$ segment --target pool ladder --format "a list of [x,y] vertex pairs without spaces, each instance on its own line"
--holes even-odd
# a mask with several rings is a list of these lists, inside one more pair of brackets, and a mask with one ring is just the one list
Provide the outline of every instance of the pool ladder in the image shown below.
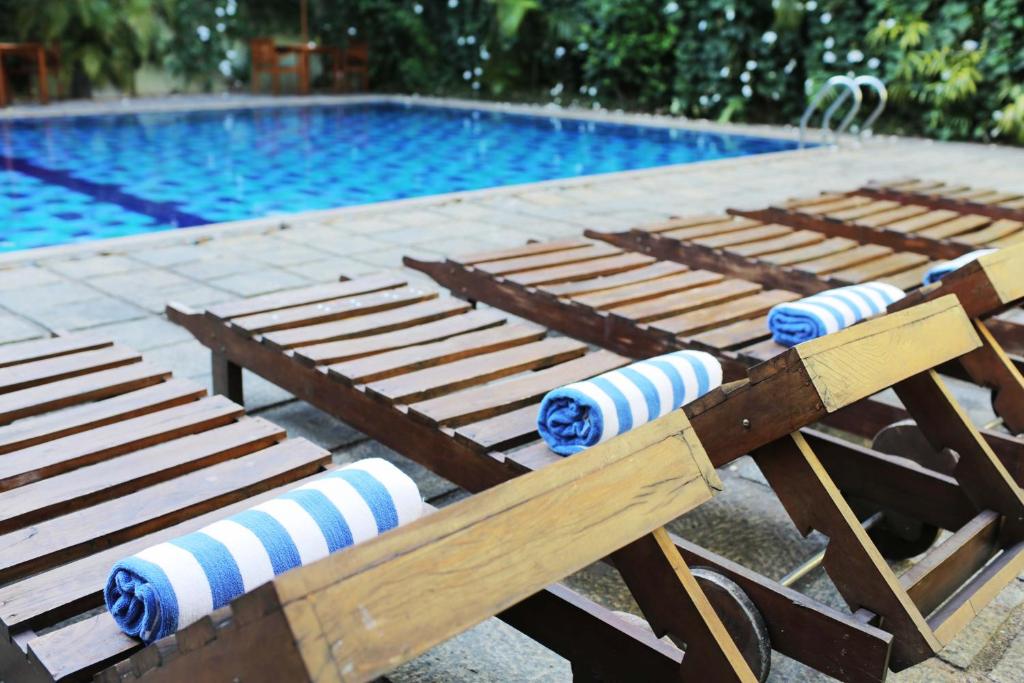
[[[873,125],[885,109],[888,97],[887,89],[883,81],[873,75],[861,75],[853,77],[842,75],[832,77],[819,89],[801,117],[799,136],[799,147],[804,148],[808,123],[824,98],[836,88],[840,88],[841,92],[825,111],[822,120],[821,127],[825,132],[825,140],[831,145],[836,146],[840,135],[850,126],[860,109],[863,99],[862,88],[867,87],[876,91],[878,103],[862,125],[859,134],[862,139],[870,135]],[[832,118],[842,105],[852,97],[852,104],[849,110],[835,130],[830,129]]]

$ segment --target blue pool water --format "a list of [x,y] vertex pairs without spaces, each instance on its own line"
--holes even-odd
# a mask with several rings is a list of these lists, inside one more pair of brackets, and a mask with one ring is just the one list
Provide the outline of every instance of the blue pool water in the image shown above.
[[228,221],[465,190],[794,149],[795,143],[783,140],[446,108],[379,103],[0,121],[0,252]]

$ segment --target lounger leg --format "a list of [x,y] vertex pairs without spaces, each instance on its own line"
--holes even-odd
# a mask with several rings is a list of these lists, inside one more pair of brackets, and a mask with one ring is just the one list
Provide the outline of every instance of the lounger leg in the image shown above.
[[892,664],[895,671],[913,665],[933,655],[941,646],[923,617],[899,582],[810,447],[800,433],[794,433],[752,452],[753,456],[800,532],[805,535],[816,529],[830,538],[822,564],[852,610],[866,608],[882,617],[882,628],[894,634]]
[[666,530],[661,528],[613,553],[614,563],[657,636],[667,634],[687,645],[680,672],[682,680],[693,681],[707,680],[752,682],[757,680],[695,579]]
[[975,327],[984,345],[959,359],[964,368],[975,381],[993,389],[993,407],[997,415],[1002,417],[1008,429],[1015,433],[1024,432],[1024,378],[982,321],[975,320]]
[[211,352],[211,365],[214,394],[223,395],[240,405],[244,405],[242,370],[240,366],[230,361],[226,357],[215,352]]

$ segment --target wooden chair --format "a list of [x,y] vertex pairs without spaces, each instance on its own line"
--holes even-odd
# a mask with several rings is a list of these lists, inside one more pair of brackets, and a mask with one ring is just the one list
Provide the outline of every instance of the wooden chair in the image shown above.
[[[466,488],[476,491],[553,460],[549,449],[536,438],[536,404],[548,389],[620,366],[627,360],[608,352],[589,352],[568,338],[544,347],[543,329],[524,330],[516,325],[485,334],[478,326],[502,324],[504,317],[494,310],[476,311],[427,291],[373,276],[216,306],[200,313],[175,304],[168,307],[169,318],[185,326],[212,351],[217,390],[241,397],[240,368],[244,366]],[[709,566],[736,582],[756,605],[772,633],[772,648],[830,674],[848,679],[854,670],[884,677],[883,648],[877,634],[861,630],[857,618],[837,612],[695,546],[678,545],[689,563]],[[903,460],[858,447],[813,430],[804,430],[838,487],[870,501],[874,508],[912,515],[935,528],[959,528],[965,517],[938,519],[931,502],[943,499],[942,510],[963,510],[963,494],[945,478]],[[798,604],[804,615],[800,631],[786,631]],[[899,489],[865,488],[864,482],[901,481]],[[848,412],[837,408],[819,413],[814,419],[833,419]],[[747,625],[726,621],[738,643]],[[964,355],[980,344],[972,330],[971,343],[949,357]],[[906,487],[930,489],[922,498],[906,496]],[[599,671],[608,663],[591,661],[580,665]],[[835,643],[857,641],[857,647],[831,647]],[[854,409],[857,421],[865,418],[859,406]],[[807,633],[819,633],[818,640],[803,638]],[[809,424],[794,417],[791,426]],[[901,667],[914,657],[900,657]],[[813,613],[815,624],[804,623]],[[942,300],[956,308],[953,298]],[[727,608],[716,603],[720,615]]]
[[[277,51],[274,41],[270,38],[255,38],[250,40],[251,78],[251,86],[253,94],[259,92],[261,75],[269,74],[271,81],[271,93],[277,95],[280,91],[280,75],[285,74],[295,74],[297,80],[301,83],[303,79],[304,60],[298,55],[283,55]],[[283,62],[291,56],[295,63],[289,64]]]
[[352,41],[344,48],[342,70],[346,89],[349,89],[353,75],[359,89],[365,91],[369,89],[369,46],[367,42],[359,41]]
[[[552,601],[550,584],[611,554],[644,612],[687,645],[681,662],[657,672],[634,670],[631,675],[647,680],[756,681],[662,525],[711,497],[721,485],[682,412],[676,412],[628,434],[496,487],[365,544],[288,573],[180,633],[155,644],[107,673],[98,680],[174,681],[208,677],[211,661],[222,680],[372,680],[488,617]],[[570,626],[560,619],[556,629]]]
[[922,203],[937,209],[949,208],[962,213],[977,213],[998,219],[1024,220],[1024,194],[958,185],[935,181],[925,181],[914,179],[907,179],[890,182],[875,182],[857,190],[858,194],[903,202],[910,201]]
[[0,650],[0,678],[7,681],[80,680],[141,648],[139,643],[121,633],[107,612],[91,613],[103,604],[102,587],[114,561],[150,545],[189,532],[271,496],[324,468],[331,454],[302,439],[286,439],[285,431],[263,419],[245,417],[243,408],[220,396],[208,397],[204,388],[145,361],[134,351],[97,335],[78,334],[0,346],[0,439]]
[[[141,643],[122,634],[107,613],[89,614],[103,602],[101,588],[114,561],[148,546],[185,534],[277,495],[330,465],[330,454],[301,439],[286,440],[285,432],[264,419],[245,417],[241,407],[146,362],[130,350],[94,335],[75,335],[0,347],[0,425],[0,541],[0,677],[8,681],[79,681],[141,649]],[[555,616],[566,629],[569,650],[597,643],[620,656],[628,652],[657,679],[678,668],[682,653],[641,630],[622,627],[612,613],[557,583],[525,603],[502,613],[502,618],[527,630],[538,630]],[[686,422],[678,419],[661,427],[681,430]],[[687,638],[704,638],[695,631]]]

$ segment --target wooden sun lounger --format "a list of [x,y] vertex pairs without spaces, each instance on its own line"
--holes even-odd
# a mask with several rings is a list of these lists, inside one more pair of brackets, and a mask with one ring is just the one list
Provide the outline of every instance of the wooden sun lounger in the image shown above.
[[243,408],[221,396],[207,396],[204,388],[143,360],[136,352],[97,335],[78,334],[0,346],[0,671],[0,679],[11,682],[80,680],[141,648],[139,644],[121,633],[107,612],[92,613],[103,604],[101,591],[110,567],[119,559],[154,543],[179,535],[273,495],[273,491],[323,469],[331,454],[302,439],[287,439],[283,430],[261,418],[245,417]]
[[875,182],[856,190],[856,194],[900,202],[912,201],[937,209],[955,210],[959,213],[974,213],[997,219],[1024,221],[1024,193],[1009,192],[927,180],[908,179],[889,182]]
[[[579,238],[527,244],[519,248],[454,257],[436,262],[405,258],[406,265],[424,272],[462,298],[484,302],[616,352],[639,359],[688,347],[708,351],[722,360],[726,378],[743,378],[747,367],[784,350],[770,340],[766,317],[772,305],[802,296],[789,289],[770,289],[778,285],[796,284],[778,271],[763,284],[734,276],[728,259],[720,259],[722,269],[715,269],[715,251],[689,263],[657,260],[648,254],[627,252],[615,245]],[[997,406],[1014,426],[1024,420],[1011,398],[1020,391],[1019,369],[1024,366],[1016,347],[1024,342],[1024,327],[995,316],[1012,302],[981,298],[982,306],[971,304],[972,316],[984,317],[1000,342],[1011,342],[1006,356],[1016,369],[1012,372],[996,369],[973,378],[979,383],[998,387],[1005,398]],[[855,410],[829,417],[832,425],[869,438],[886,426],[906,417],[901,411],[877,402],[865,402]],[[1005,443],[1007,436],[986,430],[985,435],[1002,454],[1019,451],[1020,443]],[[666,252],[671,258],[689,259],[689,247],[665,238]],[[983,272],[971,277],[984,292],[992,289]],[[1023,253],[1023,248],[1005,250],[1009,256]],[[955,363],[947,368],[963,376]],[[633,233],[615,235],[626,241]],[[771,272],[762,266],[759,275]]]
[[[1001,247],[1024,243],[1024,212],[991,204],[964,201],[971,193],[950,197],[886,191],[871,187],[846,193],[827,193],[814,197],[791,200],[779,206],[761,210],[745,210],[729,209],[731,214],[769,224],[777,224],[908,252],[914,252],[938,259],[948,259],[985,247]],[[993,193],[979,193],[978,197],[997,196]]]
[[369,681],[491,616],[543,599],[548,585],[610,554],[645,614],[687,646],[680,662],[656,672],[632,669],[629,659],[622,664],[619,680],[675,680],[756,681],[662,525],[709,499],[722,486],[684,415],[678,411],[633,432],[493,488],[362,545],[285,574],[198,623],[154,645],[98,678],[103,681],[158,681],[210,680],[212,668],[217,680]]
[[[216,390],[241,398],[240,367],[247,368],[472,492],[479,491],[538,467],[536,456],[548,452],[536,433],[535,420],[540,399],[549,389],[624,365],[629,359],[606,351],[593,351],[572,339],[547,337],[544,328],[515,321],[496,310],[474,310],[466,303],[420,287],[409,287],[396,276],[379,275],[222,304],[199,313],[171,303],[167,315],[187,328],[212,351]],[[724,558],[678,538],[672,538],[688,563],[709,568],[735,582],[757,607],[768,626],[774,648],[828,674],[849,680],[880,680],[887,666],[889,636],[852,616],[838,612]],[[643,652],[651,662],[643,665],[655,671],[666,654],[649,647],[634,646],[635,634],[615,619],[605,642],[620,644],[593,650],[574,638],[558,641],[574,631],[562,628],[548,630],[544,620],[514,625],[574,662],[575,668],[613,674],[622,661],[615,651]],[[874,453],[861,454],[866,468],[847,475],[858,479],[865,470],[875,479],[917,479],[918,468]],[[733,597],[702,582],[719,611],[735,607]],[[947,484],[927,477],[917,483],[948,502]],[[731,633],[749,634],[745,617],[737,613],[738,622],[726,621]],[[900,502],[882,493],[879,507]],[[545,360],[523,361],[537,350]],[[818,634],[813,642],[804,637],[807,632]],[[747,638],[752,653],[758,644]],[[582,635],[594,629],[575,628]]]
[[[211,349],[220,390],[240,392],[239,367],[247,368],[471,490],[479,490],[551,460],[552,455],[536,435],[534,424],[538,400],[549,388],[624,364],[627,360],[608,352],[578,351],[579,358],[532,370],[510,363],[511,355],[478,352],[467,338],[449,337],[453,325],[465,335],[465,315],[503,316],[495,311],[461,309],[447,317],[441,330],[420,321],[415,304],[395,306],[384,319],[369,306],[365,289],[380,286],[380,276],[366,278],[241,301],[198,313],[172,304],[167,313]],[[773,648],[832,675],[848,679],[877,680],[880,675],[878,640],[871,645],[857,618],[839,614],[702,549],[676,541],[688,562],[712,567],[737,582],[755,603],[769,625]],[[910,514],[937,527],[957,529],[971,517],[964,494],[951,478],[808,429],[804,436],[812,441],[839,488],[869,500],[879,508]],[[892,660],[901,668],[926,656],[918,643]],[[787,424],[793,429],[842,410],[837,404],[807,420],[794,415]],[[968,323],[970,342],[945,358],[960,356],[980,344]],[[952,296],[941,300],[960,314],[955,324],[967,321]],[[899,482],[895,487],[865,488],[865,482]],[[717,466],[743,453],[722,458],[711,453]],[[821,640],[807,640],[807,633],[831,634]],[[897,372],[916,366],[893,362]],[[436,306],[456,303],[438,296]],[[908,497],[906,487],[926,494]],[[944,338],[936,354],[951,341]],[[391,287],[405,290],[400,280]],[[889,614],[886,623],[901,616]]]

